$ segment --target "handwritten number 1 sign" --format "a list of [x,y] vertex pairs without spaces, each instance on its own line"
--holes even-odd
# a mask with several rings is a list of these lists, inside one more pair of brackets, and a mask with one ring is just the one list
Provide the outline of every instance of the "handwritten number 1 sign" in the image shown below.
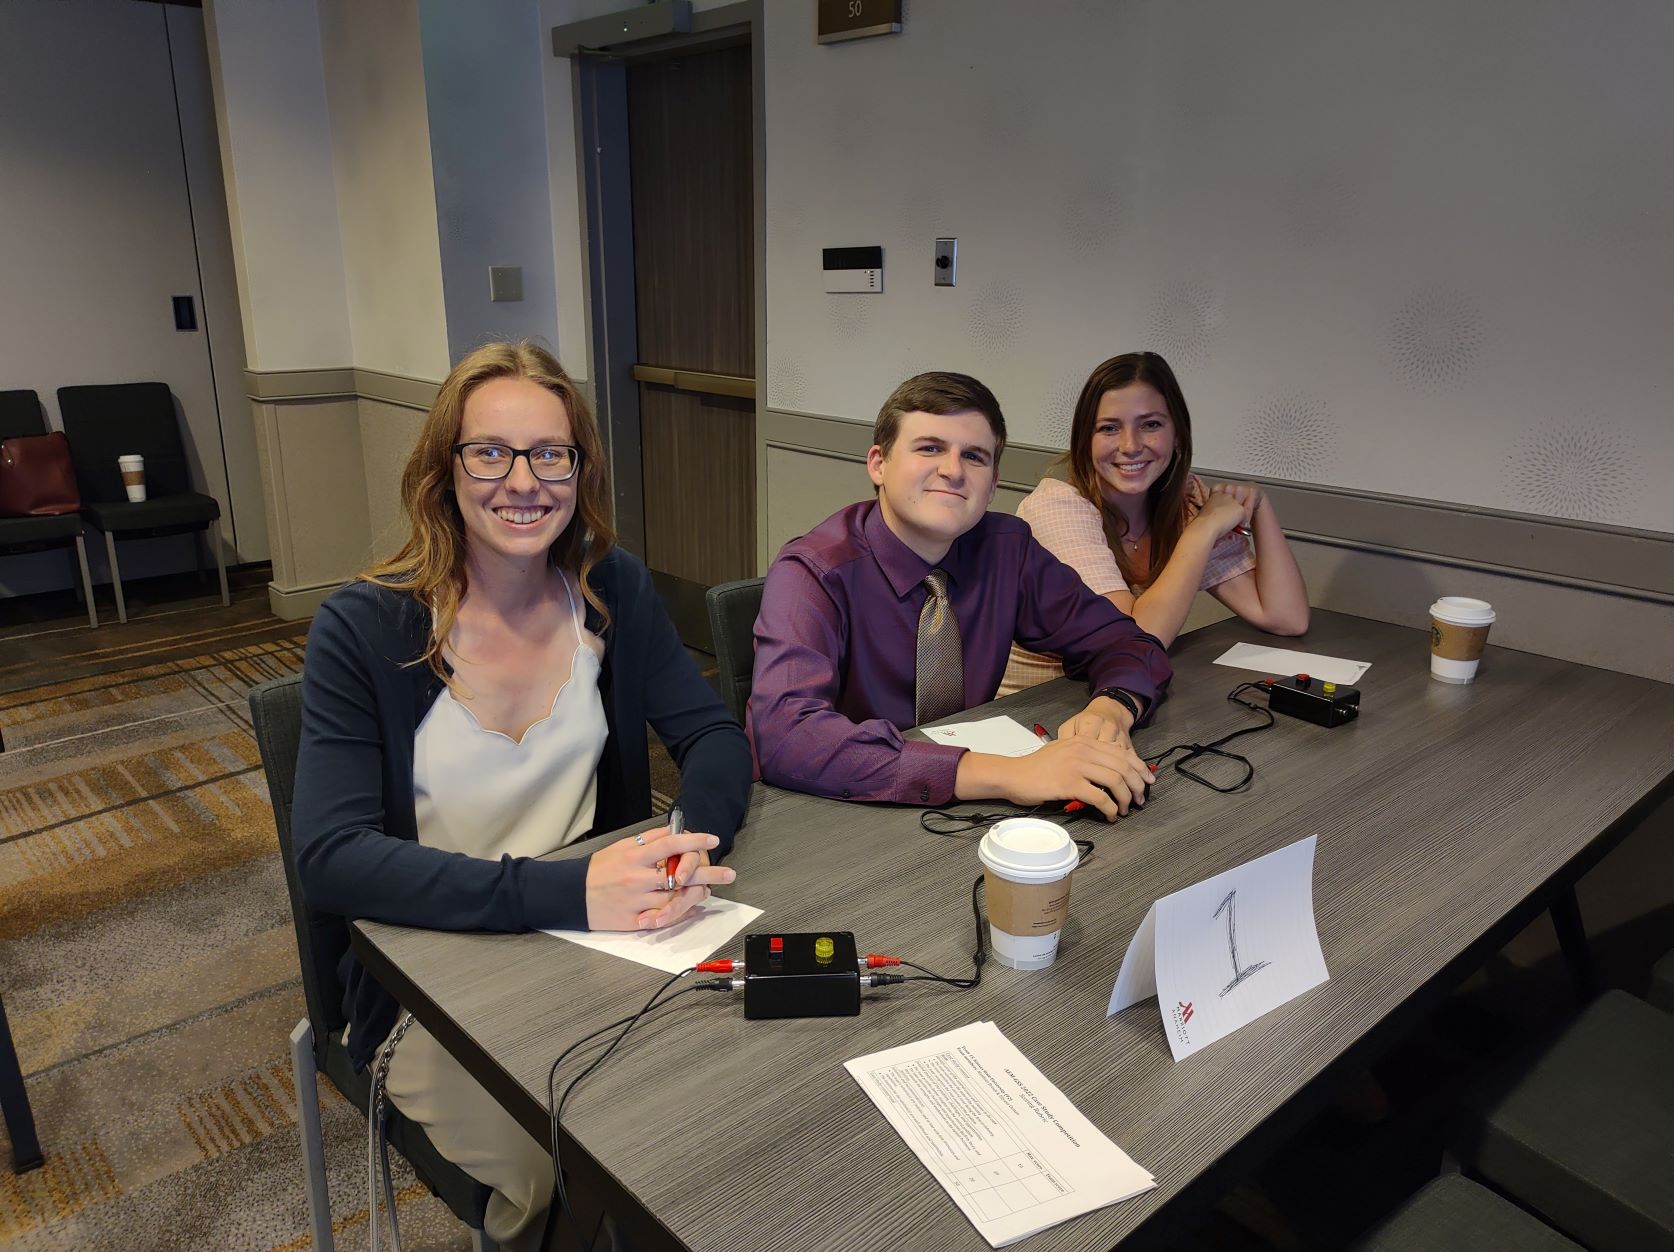
[[1178,1061],[1328,979],[1313,917],[1312,876],[1316,837],[1312,836],[1155,901],[1126,952],[1107,1010],[1109,1015],[1156,995],[1173,1057]]

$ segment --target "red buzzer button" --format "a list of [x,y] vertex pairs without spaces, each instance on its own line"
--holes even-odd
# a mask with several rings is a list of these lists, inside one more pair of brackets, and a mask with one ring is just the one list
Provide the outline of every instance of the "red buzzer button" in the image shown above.
[[1310,676],[1305,673],[1300,673],[1296,675],[1296,680],[1299,685],[1304,687],[1308,685],[1310,681]]
[[782,937],[770,937],[769,944],[769,950],[770,954],[775,956],[782,955],[784,947],[784,941]]

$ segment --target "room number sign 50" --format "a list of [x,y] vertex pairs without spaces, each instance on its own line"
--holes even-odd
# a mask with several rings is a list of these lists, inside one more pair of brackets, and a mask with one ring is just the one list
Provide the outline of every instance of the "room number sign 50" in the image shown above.
[[902,28],[903,0],[819,0],[817,11],[817,40],[821,43],[831,43],[899,32]]

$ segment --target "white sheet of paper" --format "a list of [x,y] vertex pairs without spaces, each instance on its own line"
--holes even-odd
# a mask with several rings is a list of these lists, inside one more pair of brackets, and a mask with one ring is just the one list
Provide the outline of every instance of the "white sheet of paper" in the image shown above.
[[1216,659],[1215,664],[1281,676],[1305,673],[1313,677],[1341,684],[1354,684],[1370,667],[1370,662],[1357,661],[1317,654],[1240,642]]
[[[1156,901],[1134,937],[1112,992],[1107,1015],[1156,994],[1165,1033],[1176,1062],[1328,979],[1313,915],[1312,873],[1317,836],[1311,836]],[[1152,979],[1133,967],[1145,964],[1145,946],[1152,946]]]
[[844,1066],[991,1246],[1000,1247],[1074,1217],[1126,1199],[1155,1186],[1155,1180],[1087,1120],[991,1022],[978,1022],[935,1037],[847,1061]]
[[712,895],[670,927],[649,931],[602,931],[546,930],[548,934],[594,950],[625,958],[673,974],[705,960],[762,914],[762,909]]
[[924,729],[920,731],[933,742],[949,744],[984,753],[1015,757],[1027,755],[1039,749],[1043,744],[1033,732],[1009,716],[1001,715],[979,720]]

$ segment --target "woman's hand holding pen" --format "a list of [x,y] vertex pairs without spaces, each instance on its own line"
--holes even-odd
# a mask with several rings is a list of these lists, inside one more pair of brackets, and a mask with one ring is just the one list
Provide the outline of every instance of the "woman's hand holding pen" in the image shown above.
[[[718,837],[698,832],[671,833],[666,826],[612,843],[591,856],[586,879],[587,923],[591,930],[624,930],[651,929],[669,925],[708,895],[710,886],[734,882],[735,870],[709,864],[708,852],[719,845]],[[670,876],[675,880],[673,890],[667,885]]]

